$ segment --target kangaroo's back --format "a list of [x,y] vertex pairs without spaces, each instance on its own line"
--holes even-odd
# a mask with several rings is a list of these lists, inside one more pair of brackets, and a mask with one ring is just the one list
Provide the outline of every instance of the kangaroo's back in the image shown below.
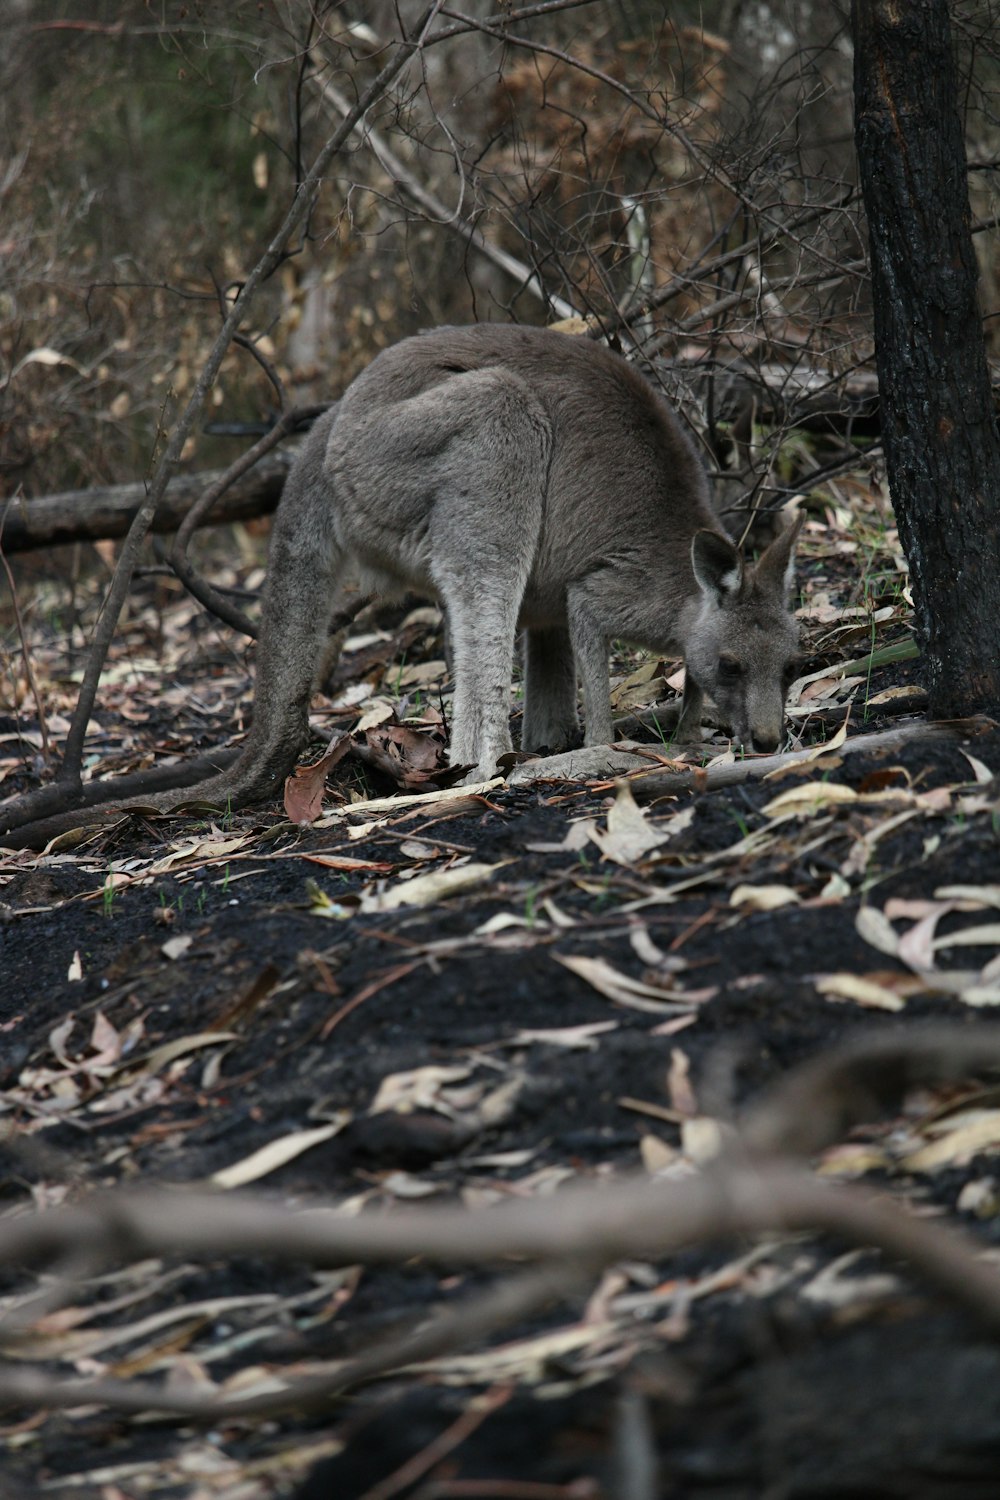
[[[544,503],[523,610],[524,622],[540,621],[564,609],[566,584],[599,568],[620,567],[656,573],[666,594],[675,597],[693,587],[689,541],[699,528],[719,529],[705,475],[692,444],[667,402],[625,358],[591,341],[550,330],[483,323],[464,328],[443,328],[407,339],[380,354],[352,386],[341,403],[332,458],[340,483],[336,504],[365,505],[364,487],[355,477],[360,447],[368,464],[383,457],[387,430],[401,447],[391,473],[414,472],[419,460],[452,440],[453,407],[463,404],[471,426],[478,420],[477,391],[460,377],[494,371],[516,382],[515,390],[540,408],[551,433],[545,452]],[[421,502],[411,486],[403,496],[385,466],[379,468],[383,523]],[[419,401],[420,420],[410,432],[400,418]],[[484,449],[481,464],[485,473],[495,457]],[[379,453],[373,452],[372,433],[379,433]],[[370,535],[372,517],[364,517]]]

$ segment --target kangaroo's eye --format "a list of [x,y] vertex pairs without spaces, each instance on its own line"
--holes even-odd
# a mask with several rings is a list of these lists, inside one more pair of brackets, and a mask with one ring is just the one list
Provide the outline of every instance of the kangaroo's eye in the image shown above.
[[741,663],[737,658],[730,656],[720,656],[718,664],[718,673],[720,680],[732,682],[738,680],[742,675],[743,668]]

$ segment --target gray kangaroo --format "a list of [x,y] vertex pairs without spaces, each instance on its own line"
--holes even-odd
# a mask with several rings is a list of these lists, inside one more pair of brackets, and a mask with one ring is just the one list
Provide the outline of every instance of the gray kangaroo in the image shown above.
[[588,340],[533,328],[483,324],[413,336],[381,353],[312,429],[289,477],[274,527],[264,605],[252,730],[236,765],[185,796],[238,803],[277,791],[306,738],[309,701],[325,650],[336,585],[356,578],[364,595],[418,591],[440,600],[449,626],[455,687],[450,756],[478,781],[495,774],[497,757],[511,748],[508,721],[514,634],[525,630],[525,700],[521,745],[528,750],[563,748],[575,732],[578,675],[583,687],[586,744],[613,740],[607,654],[611,637],[683,655],[687,666],[678,737],[697,737],[706,694],[737,741],[758,750],[775,750],[783,733],[785,678],[796,656],[797,629],[788,611],[796,523],[783,531],[755,564],[746,566],[715,518],[701,464],[668,404],[624,358]]

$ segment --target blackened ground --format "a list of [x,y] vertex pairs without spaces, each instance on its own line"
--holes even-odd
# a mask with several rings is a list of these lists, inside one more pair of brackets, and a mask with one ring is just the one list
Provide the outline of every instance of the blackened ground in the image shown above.
[[[60,1184],[72,1194],[102,1182],[197,1182],[280,1137],[351,1111],[345,1130],[266,1177],[265,1189],[301,1200],[391,1195],[397,1172],[442,1195],[508,1187],[549,1168],[581,1178],[638,1164],[644,1136],[681,1148],[666,1081],[676,1050],[683,1051],[701,1110],[721,1114],[842,1039],[932,1016],[975,1026],[977,1014],[949,997],[914,996],[893,1016],[822,998],[816,975],[902,969],[857,936],[859,902],[929,896],[942,885],[997,885],[1000,856],[996,815],[924,811],[874,843],[862,874],[837,895],[827,885],[882,814],[865,807],[833,812],[820,845],[799,824],[759,853],[725,855],[748,833],[768,827],[762,809],[786,783],[701,794],[692,824],[652,867],[622,868],[597,850],[533,852],[528,845],[561,843],[573,818],[607,818],[608,790],[554,787],[505,792],[456,818],[422,811],[349,840],[344,830],[281,830],[250,845],[247,858],[103,895],[107,859],[162,851],[161,829],[129,828],[88,865],[28,866],[4,887],[0,947],[0,1058],[8,1119],[29,1123],[24,1069],[53,1064],[52,1030],[75,1016],[66,1051],[82,1058],[98,1012],[119,1032],[143,1019],[142,1053],[195,1033],[235,1032],[216,1070],[178,1065],[163,1093],[102,1113],[96,1084],[53,1126],[2,1148],[4,1202],[14,1208]],[[1000,1492],[1000,1353],[969,1317],[947,1309],[873,1252],[843,1264],[843,1297],[813,1294],[844,1246],[806,1237],[774,1243],[759,1263],[683,1309],[663,1302],[607,1347],[548,1357],[508,1390],[486,1380],[491,1410],[426,1471],[373,1494],[632,1500],[673,1497],[988,1497]],[[358,1394],[308,1422],[232,1427],[208,1441],[277,1497],[303,1483],[289,1456],[332,1438],[344,1443],[297,1491],[300,1500],[361,1499],[466,1417],[483,1384],[411,1375]],[[193,1429],[84,1413],[19,1426],[24,1414],[10,1414],[9,1495],[55,1494],[190,1497],[204,1493],[182,1465]],[[418,1266],[366,1272],[339,1312],[313,1322],[290,1314],[280,1334],[241,1358],[340,1358],[488,1279]],[[307,881],[342,903],[373,880],[305,861],[316,852],[427,869],[445,863],[452,847],[499,867],[481,887],[423,908],[321,916]],[[687,962],[675,981],[683,991],[708,991],[685,1030],[658,1035],[666,1015],[617,1006],[556,960],[558,955],[597,957],[634,978],[650,971],[633,942],[638,922],[657,948]],[[994,772],[1000,769],[1000,736],[992,731],[962,745],[921,742],[887,756],[852,756],[828,776],[856,788],[891,785],[920,792],[974,782],[967,751]],[[513,1084],[504,1110],[484,1118],[475,1109],[370,1112],[384,1078],[433,1065],[467,1069],[470,1085]],[[166,1300],[309,1289],[309,1275],[243,1261],[192,1269]],[[995,1223],[955,1212],[962,1185],[991,1174],[995,1159],[982,1156],[932,1179],[891,1172],[879,1180],[916,1207],[961,1218],[988,1242]],[[653,1280],[682,1287],[751,1249],[746,1245],[702,1248],[653,1267]],[[756,913],[730,904],[739,883],[787,885],[799,903]],[[555,1047],[522,1034],[611,1021],[590,1045]],[[575,1322],[583,1308],[574,1301],[495,1343]],[[706,882],[659,904],[634,904],[699,871]],[[58,1480],[104,1467],[121,1474],[60,1488]],[[436,861],[402,851],[413,837],[439,849]],[[642,1458],[655,1450],[658,1475],[643,1488]],[[236,1352],[211,1371],[217,1379],[240,1368]],[[178,935],[193,941],[172,959],[162,945]]]

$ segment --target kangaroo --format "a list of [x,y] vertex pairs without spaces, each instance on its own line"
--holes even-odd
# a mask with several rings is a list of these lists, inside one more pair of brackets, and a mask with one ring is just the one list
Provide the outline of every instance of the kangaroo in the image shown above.
[[512,747],[507,719],[516,630],[525,630],[525,699],[522,744],[526,750],[563,749],[576,730],[577,678],[583,685],[586,744],[610,743],[613,736],[607,655],[611,638],[683,654],[687,666],[678,737],[697,737],[706,694],[736,741],[758,750],[774,751],[783,733],[785,685],[797,648],[797,629],[788,611],[793,549],[800,522],[785,528],[754,566],[746,565],[716,520],[700,461],[667,402],[619,355],[586,339],[541,329],[483,324],[410,337],[381,353],[312,429],[289,476],[274,527],[265,595],[252,729],[236,764],[186,796],[239,803],[277,791],[306,738],[308,708],[340,580],[357,579],[365,596],[415,591],[439,599],[447,618],[455,685],[450,762],[471,767],[470,782],[496,774],[497,758]]

